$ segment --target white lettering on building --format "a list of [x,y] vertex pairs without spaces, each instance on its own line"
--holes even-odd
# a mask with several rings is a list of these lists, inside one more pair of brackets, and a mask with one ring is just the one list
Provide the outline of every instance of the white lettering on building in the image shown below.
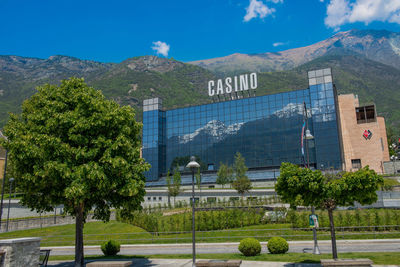
[[258,87],[257,76],[256,72],[250,74],[243,74],[238,76],[230,77],[226,77],[225,79],[211,80],[208,83],[208,92],[209,96],[220,95],[227,93],[228,95],[234,91],[236,92],[241,91],[245,91],[250,89],[254,90]]

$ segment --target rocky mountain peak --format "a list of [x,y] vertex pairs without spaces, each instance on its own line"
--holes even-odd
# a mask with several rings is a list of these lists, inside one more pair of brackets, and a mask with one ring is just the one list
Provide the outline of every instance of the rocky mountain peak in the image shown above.
[[291,49],[278,52],[269,52],[258,54],[234,54],[224,57],[190,62],[193,64],[201,66],[215,72],[223,74],[228,74],[237,73],[244,70],[263,72],[282,70],[288,70],[308,62],[322,56],[335,54],[337,51],[339,55],[345,51],[349,51],[354,54],[358,54],[366,57],[371,60],[395,67],[400,69],[400,33],[383,30],[360,30],[354,29],[347,31],[337,33],[329,38],[308,46]]
[[148,56],[144,56],[132,58],[124,61],[121,63],[131,70],[140,71],[154,71],[162,73],[172,71],[177,67],[183,66],[185,64],[184,63],[176,61],[172,59],[163,58],[155,56],[149,55]]

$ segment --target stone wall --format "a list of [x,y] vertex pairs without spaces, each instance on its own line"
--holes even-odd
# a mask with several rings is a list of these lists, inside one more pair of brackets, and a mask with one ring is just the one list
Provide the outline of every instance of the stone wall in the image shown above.
[[0,250],[6,251],[2,259],[0,267],[15,267],[19,266],[30,267],[37,267],[39,263],[40,247],[40,238],[36,237],[37,238],[24,238],[12,239],[0,240]]
[[386,174],[396,174],[396,175],[400,174],[400,160],[396,160],[396,162],[392,161],[388,161],[384,162],[384,169]]
[[[9,228],[8,226],[9,231],[13,231],[26,229],[39,228],[50,226],[58,225],[73,224],[75,223],[75,218],[71,216],[66,216],[59,215],[54,220],[54,216],[50,217],[35,218],[25,219],[15,219],[9,221]],[[98,221],[90,213],[85,222]],[[6,227],[6,223],[3,219],[2,226],[0,232],[5,232]],[[115,212],[111,212],[110,220],[115,220]]]

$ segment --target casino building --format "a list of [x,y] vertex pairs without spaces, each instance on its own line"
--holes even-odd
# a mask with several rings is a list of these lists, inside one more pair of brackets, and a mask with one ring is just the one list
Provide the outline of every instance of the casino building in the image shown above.
[[[303,165],[305,156],[302,151],[307,149],[310,167],[325,170],[330,169],[351,171],[367,165],[379,173],[383,173],[383,162],[389,159],[384,118],[376,116],[375,105],[359,106],[358,97],[352,94],[338,96],[332,78],[331,69],[308,71],[309,88],[276,94],[257,96],[251,96],[251,90],[257,82],[253,76],[253,86],[238,92],[232,91],[228,96],[229,100],[207,104],[167,110],[162,108],[162,100],[158,98],[143,100],[143,139],[142,156],[153,166],[146,174],[147,186],[162,185],[167,172],[179,166],[185,175],[184,167],[191,155],[195,155],[206,178],[206,182],[212,183],[215,179],[220,163],[233,164],[235,153],[240,152],[245,159],[250,179],[259,180],[275,178],[279,173],[279,167],[283,161]],[[307,141],[308,149],[304,146],[305,140],[301,138],[306,124],[314,138]]]

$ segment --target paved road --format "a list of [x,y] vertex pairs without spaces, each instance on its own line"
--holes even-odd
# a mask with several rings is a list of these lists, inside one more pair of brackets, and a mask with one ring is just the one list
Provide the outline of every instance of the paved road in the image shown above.
[[[400,239],[373,239],[369,240],[338,240],[337,242],[338,252],[400,252]],[[120,254],[125,255],[143,255],[166,254],[192,254],[192,246],[189,242],[188,244],[157,244],[135,245],[122,245]],[[238,253],[238,243],[232,242],[234,243],[202,243],[196,244],[196,253],[202,254],[211,253]],[[303,252],[303,248],[313,248],[313,241],[289,241],[289,252]],[[74,255],[74,246],[68,247],[48,247],[52,250],[51,255]],[[99,247],[99,246],[85,246],[85,255],[103,255]],[[329,240],[325,240],[323,241],[319,241],[319,246],[321,253],[331,253],[331,244]],[[266,242],[261,242],[262,246],[262,252],[267,252]]]

